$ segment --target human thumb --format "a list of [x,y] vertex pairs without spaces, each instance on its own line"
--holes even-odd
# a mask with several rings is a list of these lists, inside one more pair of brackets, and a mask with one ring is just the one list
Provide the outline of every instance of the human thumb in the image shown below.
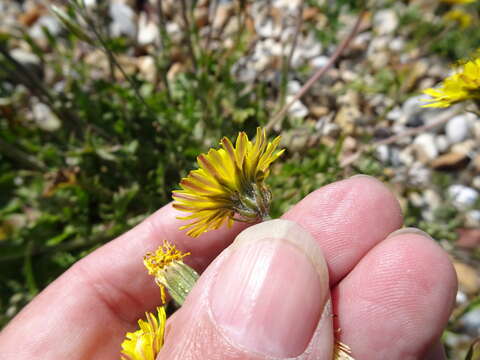
[[250,227],[239,234],[235,240],[204,272],[190,293],[181,309],[176,312],[167,324],[165,343],[157,359],[189,359],[193,360],[216,359],[230,360],[235,359],[251,360],[270,359],[332,359],[333,337],[328,272],[324,257],[314,239],[296,223],[284,220],[273,220]]

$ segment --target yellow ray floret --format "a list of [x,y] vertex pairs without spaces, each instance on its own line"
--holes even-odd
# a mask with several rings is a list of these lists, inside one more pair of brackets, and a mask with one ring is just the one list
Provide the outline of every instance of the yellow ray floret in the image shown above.
[[139,329],[138,331],[126,333],[126,339],[122,342],[121,360],[155,360],[163,345],[166,320],[166,314],[164,306],[157,308],[157,316],[151,313],[146,313],[146,321],[141,319],[138,321]]
[[467,61],[464,65],[459,68],[456,73],[446,78],[439,88],[430,88],[423,91],[426,94],[432,97],[429,104],[424,105],[424,107],[448,107],[456,103],[468,100],[480,99],[480,58],[471,61]]
[[[207,154],[201,154],[197,159],[200,168],[192,171],[180,183],[182,190],[173,191],[174,207],[179,210],[192,213],[178,219],[193,220],[193,222],[180,228],[184,229],[191,228],[186,234],[196,237],[207,231],[219,228],[225,221],[230,227],[234,220],[253,221],[260,219],[268,215],[271,195],[263,180],[268,177],[270,164],[282,154],[283,150],[276,151],[280,141],[280,137],[275,138],[271,143],[267,141],[265,130],[257,129],[255,142],[249,140],[244,132],[239,133],[234,147],[230,140],[224,137],[220,143],[221,149],[210,149]],[[235,218],[235,214],[239,214],[239,218]]]
[[441,0],[442,2],[450,4],[466,4],[475,2],[477,0]]

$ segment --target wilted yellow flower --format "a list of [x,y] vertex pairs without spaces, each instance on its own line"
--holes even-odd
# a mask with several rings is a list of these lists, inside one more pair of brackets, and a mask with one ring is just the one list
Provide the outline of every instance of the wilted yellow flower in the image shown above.
[[[244,132],[239,133],[234,147],[231,141],[225,137],[220,141],[221,149],[210,149],[207,154],[201,154],[197,159],[200,168],[192,171],[180,183],[182,190],[173,191],[173,197],[176,202],[172,205],[177,209],[192,214],[188,216],[178,218],[195,221],[180,228],[181,230],[189,228],[188,235],[195,237],[209,230],[217,229],[226,221],[228,226],[232,226],[234,220],[252,222],[268,216],[271,198],[271,194],[264,181],[269,174],[269,165],[282,154],[283,150],[276,151],[281,137],[276,138],[271,142],[267,142],[265,130],[257,129],[255,142],[250,141]],[[239,218],[235,218],[235,214],[239,214]]]
[[425,100],[431,102],[423,107],[448,107],[455,103],[472,99],[480,99],[480,58],[471,61],[467,61],[456,73],[446,78],[440,87],[436,88],[430,88],[423,91],[426,94],[432,97],[434,99]]
[[163,345],[164,341],[164,335],[166,320],[166,314],[164,306],[157,308],[157,316],[151,313],[146,313],[147,322],[141,319],[138,321],[139,329],[138,331],[126,333],[126,339],[122,342],[121,360],[155,360]]
[[150,275],[155,276],[155,280],[161,290],[161,299],[164,304],[166,301],[165,287],[176,302],[181,305],[198,278],[198,274],[194,270],[184,263],[182,259],[191,253],[184,253],[166,241],[155,252],[147,253],[144,257],[144,264]]
[[461,28],[466,28],[470,26],[473,20],[472,16],[464,11],[458,9],[454,9],[449,11],[444,15],[444,19],[448,21],[455,22],[459,24]]

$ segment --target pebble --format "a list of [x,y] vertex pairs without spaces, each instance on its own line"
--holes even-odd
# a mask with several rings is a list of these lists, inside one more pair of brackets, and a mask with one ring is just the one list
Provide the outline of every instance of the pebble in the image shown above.
[[394,10],[389,9],[385,9],[376,12],[373,18],[374,30],[380,35],[384,35],[393,33],[397,29],[399,21],[397,16]]
[[445,171],[452,170],[458,170],[465,167],[469,163],[470,159],[466,154],[462,153],[450,152],[451,153],[444,154],[434,159],[431,163],[432,168],[436,170],[441,170]]
[[123,35],[134,37],[136,32],[136,29],[134,21],[134,17],[135,15],[132,9],[127,5],[121,2],[112,2],[109,9],[109,13],[112,20],[110,24],[110,32],[113,37],[117,37]]
[[455,261],[453,263],[459,282],[459,288],[468,295],[472,295],[476,293],[480,290],[480,281],[476,270],[472,267],[464,263]]
[[456,184],[449,186],[447,192],[453,203],[456,207],[462,210],[473,206],[479,198],[479,193],[474,189],[464,185],[460,184]]
[[451,143],[457,143],[461,142],[465,140],[469,137],[470,129],[470,116],[467,114],[461,114],[454,117],[448,121],[445,127],[445,132],[447,137]]
[[[293,104],[288,111],[291,116],[299,118],[303,118],[307,116],[309,112],[308,108],[299,100],[296,100]],[[294,96],[289,94],[286,98],[286,102],[288,103],[292,100]]]
[[480,210],[475,209],[473,210],[467,211],[465,214],[465,226],[473,228],[479,228],[480,226]]
[[58,19],[52,15],[45,15],[41,16],[29,30],[29,35],[36,39],[42,39],[45,37],[44,33],[44,29],[47,29],[49,33],[53,36],[59,35],[63,28]]
[[436,146],[435,140],[435,136],[430,133],[424,133],[419,135],[414,139],[413,144],[416,151],[417,157],[420,162],[426,163],[435,159],[438,155],[438,150]]
[[460,323],[466,332],[472,336],[476,336],[475,337],[480,335],[480,307],[477,307],[467,313],[460,319]]
[[151,21],[147,18],[146,14],[142,13],[139,18],[138,23],[138,33],[137,37],[139,45],[146,45],[155,43],[157,41],[159,34],[158,25]]
[[46,131],[54,131],[60,128],[61,123],[57,116],[52,112],[48,106],[42,103],[37,103],[33,105],[32,111],[34,119],[38,127]]

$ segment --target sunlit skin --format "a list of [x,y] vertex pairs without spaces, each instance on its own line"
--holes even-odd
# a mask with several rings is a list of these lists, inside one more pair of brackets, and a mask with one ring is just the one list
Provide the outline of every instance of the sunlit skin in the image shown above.
[[[339,339],[349,345],[357,359],[384,359],[388,349],[388,359],[443,359],[439,339],[450,314],[456,291],[456,278],[448,257],[440,247],[427,237],[417,234],[388,235],[402,226],[402,218],[397,200],[383,184],[369,177],[358,177],[328,185],[312,193],[283,215],[284,219],[295,221],[310,233],[323,251],[328,267],[336,324],[341,329]],[[225,227],[202,235],[194,241],[177,228],[184,222],[176,219],[179,213],[168,204],[130,231],[98,249],[74,265],[33,300],[0,334],[0,350],[2,360],[118,359],[125,332],[137,330],[137,320],[144,317],[145,310],[153,311],[160,302],[159,288],[145,270],[141,260],[146,252],[155,250],[167,238],[180,249],[193,253],[184,260],[201,273],[246,225],[237,223],[231,228]],[[167,351],[185,343],[182,337],[186,329],[200,326],[207,335],[211,323],[195,321],[183,322],[175,315],[167,321],[166,340],[162,351]],[[195,347],[200,350],[215,347],[219,358],[228,359],[222,339],[212,337],[194,338]],[[193,314],[186,304],[181,311],[191,320],[203,315]],[[202,298],[191,297],[191,302],[203,309]],[[243,354],[241,359],[254,359],[250,354]],[[315,349],[313,355],[321,353],[322,349]],[[166,354],[166,359],[177,359]]]

